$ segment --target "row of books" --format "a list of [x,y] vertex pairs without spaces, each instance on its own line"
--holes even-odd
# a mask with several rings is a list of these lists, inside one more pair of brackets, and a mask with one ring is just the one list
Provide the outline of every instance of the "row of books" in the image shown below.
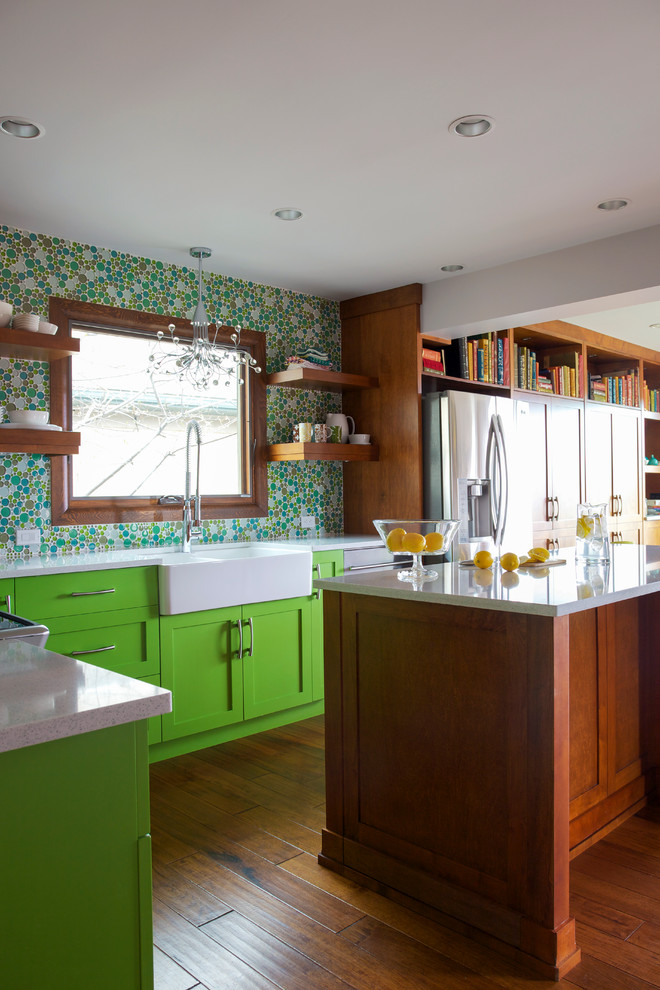
[[645,381],[643,384],[643,401],[644,407],[647,411],[656,412],[660,412],[660,389],[649,389]]
[[569,396],[579,398],[583,396],[582,379],[583,360],[581,351],[545,353],[539,362],[536,351],[514,343],[514,387],[544,393]]
[[442,374],[473,381],[506,386],[510,384],[509,359],[509,338],[506,332],[493,332],[454,339],[447,348],[437,351],[427,348],[422,348],[422,366],[424,372]]
[[594,401],[604,402],[633,407],[639,407],[640,402],[639,374],[636,368],[616,374],[589,375],[589,398]]

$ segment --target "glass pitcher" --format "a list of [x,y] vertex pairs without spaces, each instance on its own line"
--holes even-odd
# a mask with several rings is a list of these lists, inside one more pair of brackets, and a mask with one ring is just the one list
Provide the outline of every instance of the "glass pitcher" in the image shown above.
[[607,561],[610,557],[609,540],[607,524],[607,503],[580,503],[577,507],[576,550],[576,560],[589,561]]

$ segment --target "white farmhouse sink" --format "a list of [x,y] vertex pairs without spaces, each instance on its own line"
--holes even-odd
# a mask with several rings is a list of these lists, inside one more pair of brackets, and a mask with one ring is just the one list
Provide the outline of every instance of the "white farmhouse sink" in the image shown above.
[[270,547],[249,543],[228,546],[210,547],[203,546],[189,553],[177,552],[164,556],[158,566],[160,613],[167,615],[302,596],[311,595],[312,555],[309,549]]

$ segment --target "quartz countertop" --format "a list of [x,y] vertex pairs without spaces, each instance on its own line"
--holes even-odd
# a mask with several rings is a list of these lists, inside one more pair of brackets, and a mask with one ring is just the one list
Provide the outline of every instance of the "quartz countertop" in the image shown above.
[[146,718],[171,711],[171,693],[167,690],[43,649],[21,640],[0,642],[0,753]]
[[[8,578],[90,570],[102,570],[128,567],[158,565],[163,558],[182,551],[179,546],[158,547],[103,551],[89,551],[64,555],[36,555],[29,558],[10,560],[0,560],[0,578]],[[364,547],[382,547],[383,543],[378,534],[371,536],[335,536],[278,540],[258,541],[260,545],[273,547],[309,549],[313,552]],[[218,548],[244,544],[228,541],[222,542],[194,543],[191,553],[203,552]]]
[[564,564],[506,572],[496,565],[486,571],[452,562],[428,565],[439,574],[435,581],[426,581],[418,587],[398,580],[396,570],[371,571],[312,581],[314,586],[325,590],[440,604],[445,604],[539,615],[559,616],[660,591],[660,546],[612,545],[609,564],[588,565],[576,560],[574,548],[563,549],[554,557],[566,560]]

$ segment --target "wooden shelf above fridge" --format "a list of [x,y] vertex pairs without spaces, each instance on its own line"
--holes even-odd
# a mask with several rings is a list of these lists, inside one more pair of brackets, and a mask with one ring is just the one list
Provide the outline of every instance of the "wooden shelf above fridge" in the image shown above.
[[0,450],[4,453],[35,453],[48,456],[76,454],[79,452],[81,436],[79,432],[70,432],[51,430],[25,429],[0,429]]
[[266,384],[270,385],[311,390],[320,390],[341,392],[346,390],[374,388],[378,386],[378,379],[367,376],[302,367],[291,367],[284,371],[272,373],[266,376]]
[[267,446],[267,461],[292,461],[313,460],[336,461],[378,461],[378,447],[373,444],[344,444],[322,443],[281,443]]
[[7,357],[22,360],[29,360],[51,362],[71,356],[80,352],[80,341],[76,338],[5,328],[0,328],[0,357]]

